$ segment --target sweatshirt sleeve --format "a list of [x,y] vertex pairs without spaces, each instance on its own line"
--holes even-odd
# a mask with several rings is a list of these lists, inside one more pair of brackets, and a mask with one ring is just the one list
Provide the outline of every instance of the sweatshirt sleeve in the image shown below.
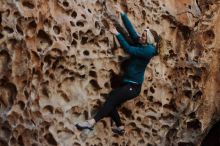
[[131,38],[135,41],[136,41],[140,38],[139,37],[133,26],[128,17],[125,13],[121,13],[121,17],[125,27],[126,27],[127,30]]
[[153,55],[154,57],[155,51],[152,47],[149,46],[149,48],[141,47],[136,47],[129,45],[122,35],[120,33],[116,35],[117,38],[119,42],[125,51],[131,55],[138,57],[145,58],[151,58]]

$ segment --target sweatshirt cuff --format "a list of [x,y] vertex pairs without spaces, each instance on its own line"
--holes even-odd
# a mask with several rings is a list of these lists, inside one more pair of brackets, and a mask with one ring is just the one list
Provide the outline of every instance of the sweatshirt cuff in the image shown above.
[[119,32],[116,34],[114,35],[118,36],[121,34]]
[[127,15],[124,13],[124,12],[119,14],[121,14],[121,16]]

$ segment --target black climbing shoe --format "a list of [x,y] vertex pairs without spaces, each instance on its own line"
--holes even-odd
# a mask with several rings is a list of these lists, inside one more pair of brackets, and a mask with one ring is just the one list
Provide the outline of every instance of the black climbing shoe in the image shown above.
[[125,132],[125,130],[121,128],[117,127],[116,128],[112,128],[112,131],[117,134],[123,136]]

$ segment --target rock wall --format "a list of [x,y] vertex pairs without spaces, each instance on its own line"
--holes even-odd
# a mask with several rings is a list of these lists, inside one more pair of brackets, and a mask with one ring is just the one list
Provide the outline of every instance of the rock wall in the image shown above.
[[[220,16],[219,1],[213,0],[107,0],[0,0],[0,128],[0,146],[7,146],[99,146],[103,145],[142,146],[199,146],[202,140],[215,122],[219,120],[220,108],[220,59],[219,55],[220,43]],[[122,120],[126,127],[126,134],[122,137],[115,135],[111,132],[112,121],[107,118],[100,121],[92,132],[80,132],[74,127],[74,123],[92,117],[102,105],[114,84],[119,84],[113,79],[124,72],[121,68],[123,60],[129,57],[119,45],[115,38],[107,30],[106,14],[115,14],[114,4],[119,3],[126,12],[139,33],[146,27],[154,28],[163,39],[163,44],[159,55],[151,60],[145,73],[145,79],[140,96],[133,100],[125,103],[119,110]]]

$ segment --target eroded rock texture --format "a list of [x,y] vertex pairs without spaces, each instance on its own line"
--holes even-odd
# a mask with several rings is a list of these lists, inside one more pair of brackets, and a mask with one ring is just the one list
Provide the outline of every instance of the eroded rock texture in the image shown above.
[[[219,1],[210,0],[98,0],[0,0],[0,126],[0,146],[64,146],[93,145],[160,146],[199,146],[213,124],[219,119],[220,107],[220,67],[219,63],[220,35],[220,16]],[[119,66],[128,56],[119,46],[116,40],[107,30],[105,17],[107,13],[115,13],[114,7],[115,3],[120,3],[139,33],[146,27],[156,29],[163,39],[163,44],[160,54],[152,59],[145,73],[145,81],[142,87],[141,95],[134,100],[126,103],[120,108],[120,114],[123,122],[126,126],[127,133],[122,137],[112,134],[111,129],[113,122],[106,118],[97,124],[93,132],[79,132],[72,124],[93,116],[103,103],[114,84],[118,85],[116,76],[124,72]]]

